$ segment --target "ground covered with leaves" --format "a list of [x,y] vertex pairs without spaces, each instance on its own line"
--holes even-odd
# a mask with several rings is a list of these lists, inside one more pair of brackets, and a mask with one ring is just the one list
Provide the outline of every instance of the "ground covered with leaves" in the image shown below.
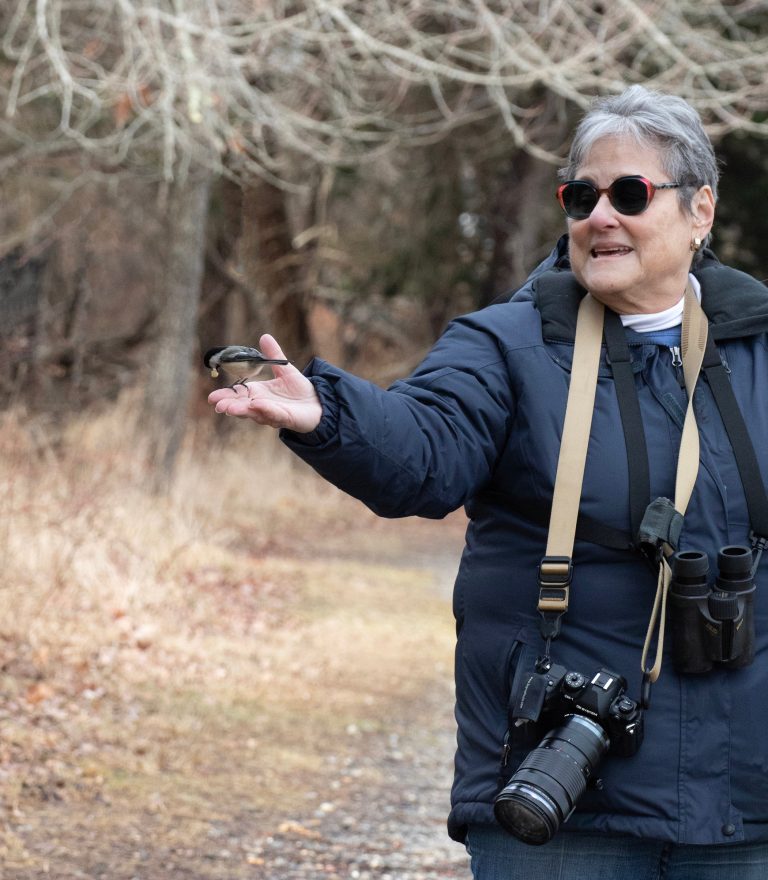
[[0,626],[0,861],[3,879],[98,878],[117,880],[201,880],[211,878],[443,880],[468,877],[465,853],[444,834],[455,730],[452,717],[450,583],[464,527],[459,516],[442,523],[383,521],[324,485],[270,445],[265,456],[203,458],[193,447],[172,492],[160,499],[144,492],[139,468],[110,442],[110,425],[84,428],[54,447],[6,425],[2,479],[8,504],[0,528],[7,564],[3,587],[6,615]]

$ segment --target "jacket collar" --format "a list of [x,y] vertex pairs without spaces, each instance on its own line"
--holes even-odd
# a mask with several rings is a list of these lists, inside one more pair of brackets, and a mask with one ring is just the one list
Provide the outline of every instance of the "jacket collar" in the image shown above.
[[[705,248],[693,271],[702,288],[702,306],[710,322],[712,336],[716,341],[756,335],[768,331],[768,287],[745,273],[723,265],[711,250]],[[514,296],[515,300],[532,299],[541,314],[544,339],[572,342],[574,338],[578,305],[586,291],[580,286],[571,272],[567,254],[568,236],[562,236],[548,258],[535,269],[524,286]]]

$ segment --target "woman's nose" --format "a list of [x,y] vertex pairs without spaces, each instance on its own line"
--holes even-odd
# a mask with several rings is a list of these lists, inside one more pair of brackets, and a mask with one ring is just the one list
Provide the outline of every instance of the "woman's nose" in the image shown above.
[[607,225],[618,225],[618,213],[611,203],[607,193],[601,193],[597,202],[588,219],[590,223],[601,228]]

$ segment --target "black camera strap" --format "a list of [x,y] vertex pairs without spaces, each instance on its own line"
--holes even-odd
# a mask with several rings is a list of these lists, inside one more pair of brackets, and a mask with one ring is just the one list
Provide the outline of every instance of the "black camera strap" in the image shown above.
[[630,352],[622,322],[618,314],[606,308],[603,331],[609,360],[614,379],[627,453],[631,533],[633,542],[637,539],[645,512],[651,500],[650,493],[649,458]]
[[733,451],[745,495],[751,528],[750,540],[756,555],[753,567],[753,575],[756,570],[762,553],[768,545],[768,497],[750,435],[728,376],[728,372],[721,358],[716,345],[710,336],[708,341],[703,364],[703,370],[714,397]]

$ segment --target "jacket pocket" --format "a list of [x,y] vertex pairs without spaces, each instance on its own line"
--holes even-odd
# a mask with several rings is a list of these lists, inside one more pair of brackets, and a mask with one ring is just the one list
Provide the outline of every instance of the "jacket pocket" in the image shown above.
[[518,727],[514,726],[511,717],[512,696],[524,675],[533,671],[536,655],[535,648],[522,638],[518,637],[511,648],[507,666],[506,708],[507,714],[507,728],[500,746],[499,789],[503,788],[527,753],[537,742],[538,725],[529,723]]

